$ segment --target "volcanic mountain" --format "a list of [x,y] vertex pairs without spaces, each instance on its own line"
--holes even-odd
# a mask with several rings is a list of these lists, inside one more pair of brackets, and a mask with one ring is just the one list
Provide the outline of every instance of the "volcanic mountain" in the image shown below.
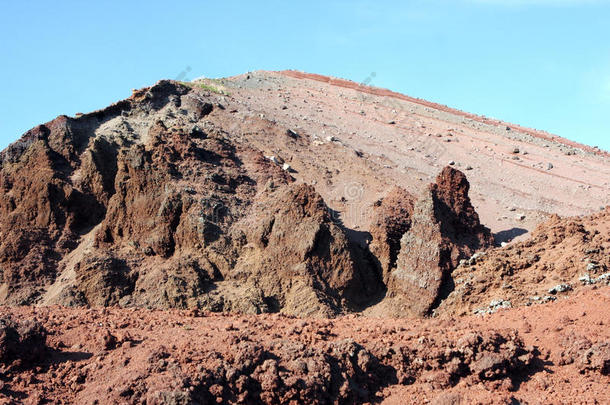
[[[542,370],[551,355],[523,342],[516,332],[473,326],[478,332],[455,341],[471,327],[467,316],[558,301],[574,296],[588,300],[608,294],[610,254],[610,158],[608,153],[545,133],[352,82],[293,71],[251,73],[224,79],[198,79],[188,83],[164,80],[106,108],[74,117],[61,116],[29,131],[0,154],[0,298],[3,308],[0,361],[7,366],[9,387],[27,392],[15,376],[40,364],[37,378],[64,400],[83,402],[101,394],[80,384],[102,378],[92,370],[71,375],[77,385],[69,392],[62,392],[55,372],[65,340],[77,345],[52,319],[95,319],[105,330],[82,332],[101,338],[100,351],[133,350],[136,368],[146,375],[107,400],[155,403],[230,402],[374,402],[390,396],[387,386],[413,386],[418,395],[428,398],[427,388],[447,390],[481,384],[487,389],[514,390]],[[148,367],[138,345],[153,338],[128,319],[129,311],[138,311],[150,333],[156,316],[184,319],[220,312],[218,324],[243,322],[244,334],[233,324],[226,326],[239,357],[230,359],[215,349],[199,357],[201,375],[197,379],[179,354],[183,374]],[[380,333],[379,342],[398,332],[399,347],[364,347],[349,338],[342,322],[369,325],[362,317],[437,318],[418,325],[439,334],[445,322],[463,332],[414,344],[402,326]],[[552,365],[571,365],[567,373],[593,373],[588,383],[603,384],[609,372],[607,333],[569,338]],[[253,343],[256,320],[260,313],[279,313],[269,325],[272,340]],[[158,365],[178,353],[147,342],[148,359]],[[282,319],[305,319],[290,332],[283,330]],[[99,314],[65,307],[115,307]],[[170,392],[158,389],[177,380],[183,381]],[[377,340],[374,334],[360,333],[360,338]],[[226,338],[212,331],[211,342]],[[32,346],[30,357],[17,348]],[[337,332],[329,319],[339,317]],[[48,332],[64,338],[45,338]],[[278,345],[275,339],[294,339]]]

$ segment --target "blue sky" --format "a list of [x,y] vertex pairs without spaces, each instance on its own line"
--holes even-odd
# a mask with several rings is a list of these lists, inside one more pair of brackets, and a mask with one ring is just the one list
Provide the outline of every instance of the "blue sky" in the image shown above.
[[0,0],[0,76],[3,80],[0,101],[0,149],[18,138],[23,132],[58,115],[90,111],[131,95],[131,89],[150,85],[162,78],[178,78],[188,71],[187,78],[228,76],[260,69],[270,70],[295,69],[362,81],[374,74],[371,84],[476,113],[551,132],[587,144],[610,150],[610,0],[477,0],[252,2],[220,1],[181,2],[137,1],[84,2],[80,1],[26,2]]

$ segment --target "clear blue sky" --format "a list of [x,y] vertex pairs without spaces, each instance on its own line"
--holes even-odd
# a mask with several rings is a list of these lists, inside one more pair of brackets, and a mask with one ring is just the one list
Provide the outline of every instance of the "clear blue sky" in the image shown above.
[[0,0],[0,79],[3,85],[0,100],[0,148],[17,139],[23,132],[58,115],[90,111],[131,95],[131,89],[147,86],[162,78],[178,78],[190,68],[187,78],[229,76],[252,70],[295,69],[362,81],[375,72],[372,84],[472,112],[548,131],[584,143],[610,150],[610,1],[544,0],[476,0],[358,1],[257,2],[249,1],[105,1],[101,2],[61,1],[53,2]]

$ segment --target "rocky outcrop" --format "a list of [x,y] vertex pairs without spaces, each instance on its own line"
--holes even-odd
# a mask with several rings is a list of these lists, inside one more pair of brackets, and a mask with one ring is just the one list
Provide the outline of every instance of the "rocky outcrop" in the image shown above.
[[246,236],[247,244],[234,269],[230,279],[253,284],[285,313],[295,315],[334,315],[342,308],[355,309],[364,304],[382,289],[382,285],[369,263],[363,260],[361,251],[349,241],[343,229],[332,221],[328,208],[321,197],[312,186],[301,184],[270,191],[262,194],[240,226]]
[[221,105],[219,96],[164,80],[150,88],[136,91],[131,98],[102,110],[75,118],[62,117],[32,130],[1,154],[0,181],[0,262],[3,277],[2,302],[12,304],[30,303],[97,306],[195,307],[252,313],[280,311],[296,315],[331,315],[360,307],[382,288],[376,269],[361,248],[352,247],[343,228],[334,223],[323,200],[310,185],[290,186],[294,179],[252,145],[240,143],[231,112]]
[[468,196],[469,184],[464,174],[450,167],[445,167],[438,177],[435,184],[430,185],[415,205],[410,230],[402,236],[396,268],[390,274],[388,282],[388,296],[398,302],[397,311],[420,316],[427,315],[452,289],[451,271],[458,265],[459,260],[471,256],[475,251],[493,246],[493,238],[489,230],[482,226]]
[[411,218],[413,214],[414,206],[414,197],[405,190],[399,187],[393,187],[383,199],[375,203],[374,208],[374,217],[370,231],[372,238],[369,248],[372,254],[377,258],[382,271],[384,282],[388,281],[391,270],[395,267],[398,254],[400,250],[400,241],[402,237],[411,227]]
[[231,110],[225,108],[223,96],[169,81],[162,81],[149,88],[135,91],[132,97],[101,110],[75,118],[62,117],[34,129],[1,153],[0,188],[0,266],[3,278],[0,299],[5,304],[51,304],[99,306],[196,307],[219,311],[255,313],[274,312],[305,316],[329,316],[362,309],[382,296],[387,285],[388,297],[399,297],[411,314],[427,314],[448,285],[448,276],[459,259],[491,244],[490,234],[481,224],[468,198],[468,182],[462,173],[447,167],[414,207],[412,196],[401,188],[393,188],[377,206],[371,228],[372,242],[369,249],[352,242],[342,224],[334,218],[313,186],[298,184],[276,159],[268,159],[256,142],[243,142],[242,130],[272,131],[295,147],[305,147],[307,140],[289,137],[265,120],[240,129]]
[[77,156],[84,146],[83,134],[84,126],[67,117],[62,116],[27,133],[22,139],[5,150],[0,175],[0,234],[2,238],[0,245],[0,265],[3,271],[3,281],[11,297],[10,301],[16,303],[30,302],[38,296],[40,286],[50,282],[57,276],[57,266],[62,256],[76,247],[80,235],[104,217],[104,203],[108,198],[108,191],[98,181],[103,180],[107,167],[97,171],[98,176],[87,183],[87,187],[81,187],[76,172],[81,163],[86,169],[97,147],[104,148],[97,143],[86,156]]

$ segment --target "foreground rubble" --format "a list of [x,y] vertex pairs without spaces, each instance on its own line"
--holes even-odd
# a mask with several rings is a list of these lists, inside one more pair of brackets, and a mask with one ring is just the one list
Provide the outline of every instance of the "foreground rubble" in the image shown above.
[[[573,298],[535,307],[502,310],[492,315],[466,317],[454,320],[380,319],[350,316],[333,319],[300,319],[279,314],[239,316],[205,313],[197,311],[100,308],[21,307],[0,309],[3,328],[0,337],[2,384],[0,398],[7,403],[69,403],[92,404],[130,403],[184,404],[193,403],[410,403],[538,403],[558,402],[607,403],[610,399],[610,357],[607,323],[610,318],[610,288],[590,287]],[[24,346],[23,357],[14,354],[14,345],[19,340]]]

